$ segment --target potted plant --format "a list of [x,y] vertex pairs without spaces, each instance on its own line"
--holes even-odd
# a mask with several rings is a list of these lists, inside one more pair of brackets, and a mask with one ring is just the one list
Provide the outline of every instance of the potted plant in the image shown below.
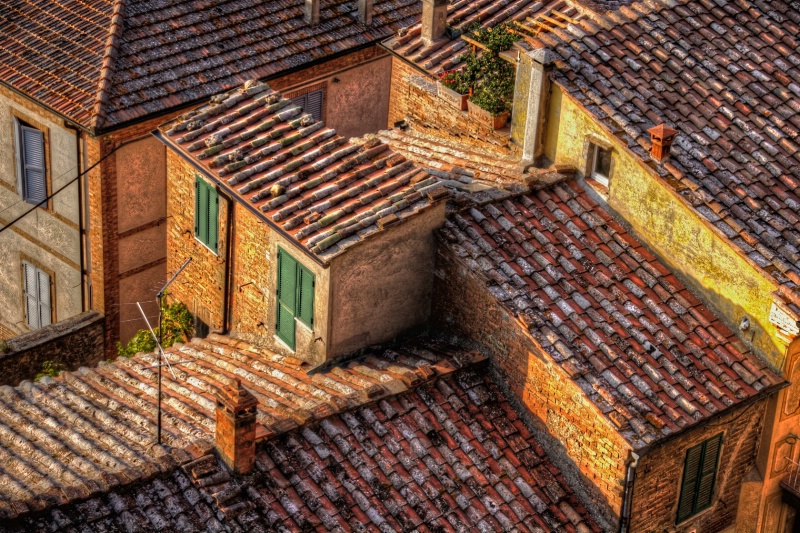
[[465,74],[464,70],[450,70],[442,73],[437,83],[439,97],[451,105],[462,111],[467,111],[467,101],[470,94],[472,83]]
[[514,67],[509,63],[493,54],[483,54],[480,59],[482,66],[481,71],[483,75],[473,95],[468,104],[468,108],[470,116],[494,129],[499,129],[505,126],[509,116],[509,111],[513,100],[514,82]]
[[468,112],[470,117],[496,130],[504,127],[508,121],[509,115],[509,111],[506,103],[499,99],[497,95],[484,88],[480,88],[468,102]]

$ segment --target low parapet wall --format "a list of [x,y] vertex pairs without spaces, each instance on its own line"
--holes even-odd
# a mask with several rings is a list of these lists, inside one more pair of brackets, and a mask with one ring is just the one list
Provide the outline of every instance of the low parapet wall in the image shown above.
[[17,386],[22,380],[33,379],[41,371],[45,361],[51,361],[60,365],[66,370],[74,370],[82,366],[93,366],[104,358],[104,321],[102,315],[94,311],[90,311],[26,334],[7,340],[7,350],[0,355],[0,385]]

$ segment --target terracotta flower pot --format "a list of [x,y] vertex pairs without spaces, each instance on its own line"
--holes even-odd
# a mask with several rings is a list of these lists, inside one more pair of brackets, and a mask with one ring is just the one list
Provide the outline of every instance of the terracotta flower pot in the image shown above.
[[468,101],[468,110],[469,116],[477,121],[490,127],[495,130],[503,128],[506,124],[510,115],[508,111],[503,112],[495,115],[490,112],[485,110],[471,101]]
[[461,94],[447,87],[440,82],[437,82],[438,92],[438,96],[454,107],[462,111],[467,111],[468,94]]

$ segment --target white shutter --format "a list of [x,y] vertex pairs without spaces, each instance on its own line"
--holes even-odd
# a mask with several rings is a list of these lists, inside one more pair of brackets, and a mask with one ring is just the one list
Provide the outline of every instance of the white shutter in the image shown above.
[[33,204],[38,204],[46,199],[47,195],[45,165],[45,156],[44,133],[38,130],[24,125],[20,125],[23,197],[26,201]]
[[35,267],[26,262],[23,262],[24,285],[25,301],[25,316],[27,326],[32,329],[38,329],[40,326],[40,320],[38,300],[37,275]]
[[50,325],[52,316],[51,305],[51,283],[50,276],[46,273],[36,268],[37,272],[37,280],[39,307],[40,327]]

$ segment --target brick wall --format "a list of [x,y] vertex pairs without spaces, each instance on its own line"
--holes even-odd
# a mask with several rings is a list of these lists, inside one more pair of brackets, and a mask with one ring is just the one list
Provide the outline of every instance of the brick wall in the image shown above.
[[435,80],[397,57],[393,57],[388,127],[392,127],[395,122],[409,118],[414,129],[433,134],[443,138],[506,154],[519,154],[519,148],[510,142],[510,134],[497,132],[469,118],[468,114],[447,104],[437,96]]
[[[631,531],[646,533],[659,533],[666,531],[707,533],[720,531],[735,523],[742,481],[754,465],[767,399],[760,399],[754,403],[734,409],[728,413],[652,450],[642,458],[637,469],[633,499]],[[720,433],[723,433],[723,442],[715,491],[715,498],[713,506],[678,525],[675,524],[686,450]]]
[[227,245],[227,214],[230,207],[223,196],[219,197],[219,227],[218,253],[216,254],[195,238],[194,226],[195,200],[195,176],[200,173],[187,162],[170,150],[167,152],[167,272],[175,272],[189,256],[193,260],[170,287],[170,300],[182,301],[195,316],[208,325],[211,330],[220,330],[223,326],[223,306],[225,275],[225,257]]
[[0,355],[0,385],[16,386],[20,381],[33,378],[40,372],[45,361],[51,361],[61,364],[67,370],[75,370],[82,366],[93,366],[104,358],[103,317],[96,312],[89,311],[26,334],[18,336],[8,341],[9,351]]
[[438,253],[432,317],[437,328],[463,335],[478,342],[488,349],[492,366],[504,379],[505,384],[531,414],[547,427],[542,429],[555,437],[559,444],[547,450],[557,463],[576,465],[598,511],[607,521],[615,522],[621,506],[626,465],[631,447],[569,377],[549,358],[523,325],[498,304],[482,282],[445,246],[440,246]]

